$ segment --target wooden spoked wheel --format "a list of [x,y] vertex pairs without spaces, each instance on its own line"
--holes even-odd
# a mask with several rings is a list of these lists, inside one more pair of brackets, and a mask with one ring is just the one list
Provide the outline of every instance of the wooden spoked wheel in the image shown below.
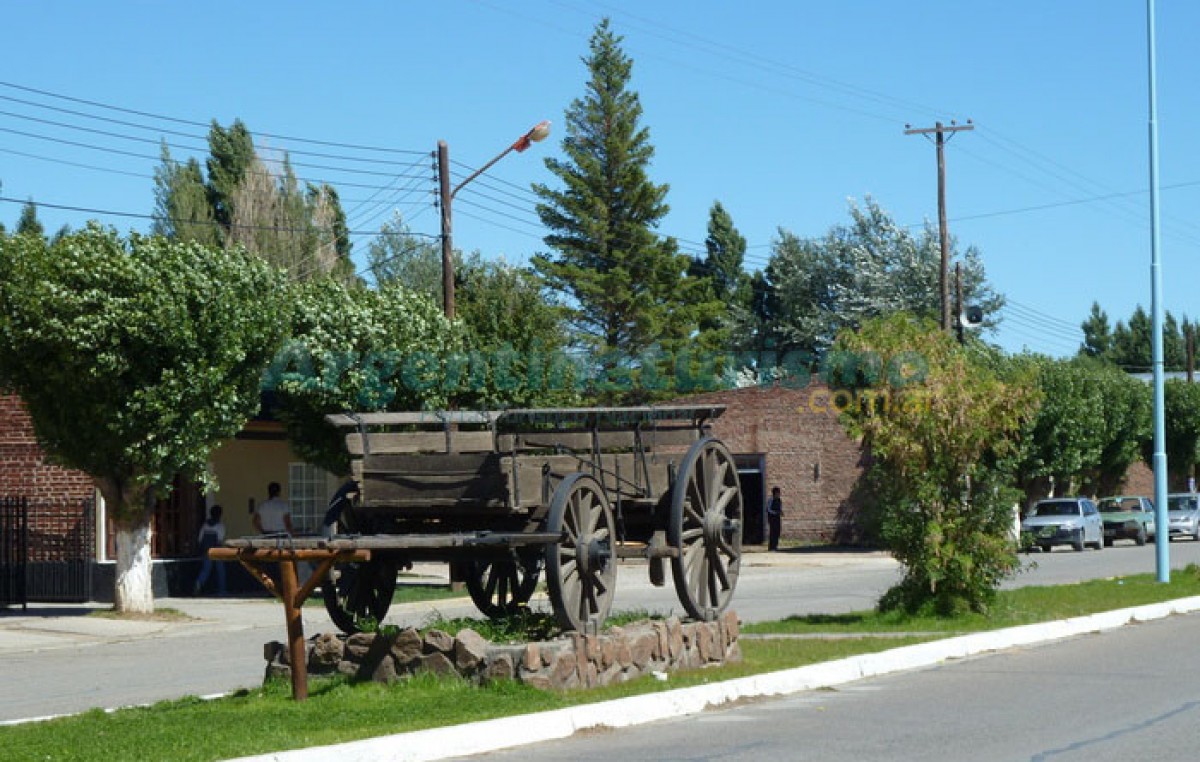
[[390,608],[395,589],[397,570],[396,562],[389,559],[374,559],[365,563],[335,564],[322,584],[322,595],[326,610],[334,624],[346,634],[360,632],[368,621],[381,623]]
[[561,534],[559,541],[545,547],[547,587],[555,615],[564,628],[582,631],[597,631],[609,614],[615,589],[617,560],[615,556],[615,527],[612,513],[600,484],[590,475],[576,472],[563,480],[554,491],[546,525],[547,531]]
[[688,614],[699,620],[711,621],[726,608],[732,598],[739,571],[741,554],[743,501],[735,462],[729,450],[716,438],[706,437],[694,443],[682,461],[673,489],[668,543],[679,552],[672,560],[672,572],[678,596]]
[[540,577],[543,560],[540,556],[532,556],[524,553],[514,558],[475,560],[470,562],[465,584],[474,603],[481,612],[490,618],[497,619],[513,616],[526,607],[536,589]]

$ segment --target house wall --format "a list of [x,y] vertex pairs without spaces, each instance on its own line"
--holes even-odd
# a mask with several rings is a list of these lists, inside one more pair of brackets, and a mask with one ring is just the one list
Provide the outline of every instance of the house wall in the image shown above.
[[[256,534],[252,521],[252,507],[267,499],[267,485],[272,481],[281,483],[283,497],[287,500],[289,493],[289,464],[303,462],[292,450],[283,433],[282,427],[276,424],[252,422],[237,438],[227,441],[216,449],[210,457],[210,470],[218,479],[218,490],[208,496],[208,505],[219,504],[223,507],[227,534],[230,538]],[[324,479],[325,492],[322,506],[336,491],[339,482],[327,474]],[[297,522],[296,531],[317,531],[318,527],[303,527]]]
[[[82,502],[94,498],[94,485],[86,474],[50,464],[37,442],[31,420],[22,401],[14,395],[0,394],[0,496],[27,497],[31,505],[29,530],[32,536],[44,539],[36,545],[52,556],[56,545],[53,539],[70,537],[83,524]],[[39,561],[59,559],[46,557],[30,559]]]
[[[778,386],[735,389],[702,394],[676,400],[680,404],[725,404],[728,410],[713,422],[713,432],[737,455],[761,454],[766,457],[764,478],[767,489],[780,486],[784,503],[782,538],[807,542],[858,543],[863,535],[858,519],[861,507],[860,480],[869,461],[856,439],[849,437],[837,419],[829,388],[816,380],[800,390]],[[746,510],[762,510],[759,496],[746,496]]]

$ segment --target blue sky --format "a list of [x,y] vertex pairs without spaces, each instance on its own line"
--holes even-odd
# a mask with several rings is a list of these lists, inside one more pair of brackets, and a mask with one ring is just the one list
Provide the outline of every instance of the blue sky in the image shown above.
[[[446,139],[460,179],[543,118],[562,126],[564,110],[584,91],[586,43],[598,18],[608,15],[635,62],[633,79],[656,152],[650,177],[671,186],[662,232],[679,238],[683,250],[699,251],[712,201],[724,203],[749,243],[748,269],[764,267],[778,228],[814,237],[847,220],[847,201],[871,195],[906,226],[936,218],[935,155],[926,138],[903,135],[904,126],[972,118],[978,129],[955,136],[947,146],[948,206],[952,234],[981,250],[991,281],[1011,302],[996,340],[1007,349],[1072,354],[1090,305],[1098,300],[1113,321],[1150,302],[1145,4],[1139,0],[744,2],[580,2],[572,0],[393,2],[74,3],[47,1],[6,6],[5,70],[0,87],[0,180],[5,198],[144,215],[152,211],[158,136],[177,144],[175,156],[202,155],[204,122],[243,119],[263,147],[290,150],[299,175],[333,182],[344,198],[361,264],[371,233],[397,209],[422,233],[438,231],[430,151]],[[1200,316],[1191,294],[1200,277],[1200,228],[1190,213],[1200,199],[1200,156],[1189,141],[1200,122],[1200,60],[1195,43],[1200,3],[1160,0],[1157,17],[1165,307],[1178,315]],[[455,208],[455,245],[520,262],[543,248],[529,183],[553,181],[542,160],[560,152],[561,131],[524,154],[513,154],[460,192]],[[148,220],[41,207],[39,215],[50,230],[96,217],[123,230],[147,228]],[[297,142],[295,138],[395,149],[387,152]],[[3,203],[0,218],[11,227],[20,205]],[[131,115],[55,95],[143,112]]]

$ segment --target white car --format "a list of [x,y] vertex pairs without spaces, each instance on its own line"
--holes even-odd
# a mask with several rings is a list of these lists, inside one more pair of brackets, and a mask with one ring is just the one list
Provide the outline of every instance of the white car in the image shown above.
[[1081,497],[1043,499],[1038,502],[1022,522],[1022,533],[1029,535],[1030,540],[1045,552],[1050,552],[1055,545],[1069,544],[1077,551],[1083,551],[1089,544],[1100,550],[1104,545],[1104,528],[1100,514],[1096,506],[1090,499]]
[[1168,494],[1168,515],[1169,537],[1187,536],[1200,543],[1200,494],[1191,493]]

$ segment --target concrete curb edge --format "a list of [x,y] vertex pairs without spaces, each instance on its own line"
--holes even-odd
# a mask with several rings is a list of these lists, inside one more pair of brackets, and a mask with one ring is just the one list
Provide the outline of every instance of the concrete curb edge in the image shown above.
[[740,699],[785,695],[839,685],[860,679],[928,667],[938,663],[1021,646],[1051,642],[1083,634],[1101,632],[1132,624],[1200,611],[1200,595],[1067,619],[952,637],[824,663],[704,685],[531,714],[399,734],[329,746],[285,751],[239,758],[230,762],[316,762],[336,757],[341,762],[430,762],[568,737],[581,730],[605,727],[619,728],[693,714]]

